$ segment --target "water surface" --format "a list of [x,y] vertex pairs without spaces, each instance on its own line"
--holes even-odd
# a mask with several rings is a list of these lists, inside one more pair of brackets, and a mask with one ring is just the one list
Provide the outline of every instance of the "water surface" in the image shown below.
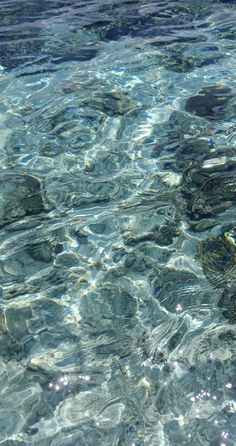
[[236,185],[236,6],[234,1],[207,0],[151,1],[2,0],[0,6],[0,125],[1,129],[0,150],[0,384],[0,444],[7,446],[232,446],[236,444],[236,413],[235,390],[236,360],[236,230],[235,225]]

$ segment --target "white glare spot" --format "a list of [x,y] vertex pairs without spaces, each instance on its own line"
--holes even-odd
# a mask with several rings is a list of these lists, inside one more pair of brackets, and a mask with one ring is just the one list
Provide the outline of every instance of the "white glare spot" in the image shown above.
[[232,387],[232,383],[227,383],[225,386],[226,388],[231,389]]
[[49,388],[53,388],[53,383],[51,381],[49,384]]
[[57,383],[55,386],[55,390],[58,391],[60,390],[60,387]]
[[224,439],[228,439],[227,438],[229,434],[227,432],[223,431],[222,434],[221,434]]
[[182,311],[182,305],[181,304],[177,304],[176,307],[176,311],[178,312]]
[[92,287],[96,287],[96,279],[92,279],[91,278],[90,283]]
[[86,375],[85,376],[79,375],[78,378],[85,381],[89,381],[90,380],[90,376]]

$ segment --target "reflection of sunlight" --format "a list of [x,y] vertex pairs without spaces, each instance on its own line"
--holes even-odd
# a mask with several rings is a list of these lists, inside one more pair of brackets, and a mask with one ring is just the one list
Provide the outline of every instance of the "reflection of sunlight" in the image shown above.
[[85,381],[90,381],[90,376],[86,375],[85,376],[79,375],[78,378]]
[[[64,389],[65,388],[69,385],[69,377],[65,375],[59,378],[54,382],[51,381],[48,385],[49,389],[53,390],[57,392]],[[78,375],[78,380],[80,381],[89,382],[91,378],[90,377],[89,375]]]
[[181,304],[177,304],[175,310],[176,308],[176,312],[178,312],[182,311],[182,305]]
[[96,278],[91,278],[93,279],[89,279],[91,280],[89,281],[91,286],[94,287],[98,286],[97,285],[97,281]]
[[227,439],[229,434],[227,433],[229,432],[222,431],[222,434],[221,434],[224,439]]
[[55,382],[50,382],[48,386],[51,389],[56,391],[57,393],[60,389],[61,390],[69,384],[68,377],[66,376],[62,376]]

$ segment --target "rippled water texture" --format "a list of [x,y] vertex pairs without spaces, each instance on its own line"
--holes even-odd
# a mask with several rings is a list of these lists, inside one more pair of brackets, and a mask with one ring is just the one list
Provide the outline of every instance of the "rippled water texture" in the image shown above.
[[184,0],[174,1],[120,0],[116,3],[111,0],[1,0],[0,7],[0,157],[0,446],[236,446],[236,221],[236,3],[229,0]]

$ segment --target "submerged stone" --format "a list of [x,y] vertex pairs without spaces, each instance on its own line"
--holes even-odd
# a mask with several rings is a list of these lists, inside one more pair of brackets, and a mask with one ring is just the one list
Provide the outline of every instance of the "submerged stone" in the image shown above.
[[219,54],[206,57],[200,57],[192,56],[185,54],[179,54],[179,47],[176,51],[172,51],[168,57],[163,57],[163,63],[166,69],[171,71],[183,73],[190,72],[197,68],[213,64],[222,57]]
[[58,344],[64,336],[68,335],[67,326],[63,322],[67,310],[65,306],[57,303],[53,299],[41,298],[32,302],[19,305],[14,304],[8,307],[5,311],[0,314],[0,354],[11,358],[15,356],[24,356],[34,349],[39,341],[44,348],[50,347],[52,343]]
[[177,152],[177,158],[180,160],[192,160],[190,161],[201,159],[204,157],[209,150],[209,145],[207,140],[199,138],[188,139],[181,142],[181,143],[180,147]]
[[100,288],[96,291],[82,298],[80,302],[80,314],[84,323],[93,331],[100,332],[104,332],[109,329],[109,330],[114,328],[113,324],[121,324],[121,326],[130,325],[135,314],[136,313],[137,305],[136,299],[129,293],[117,287],[110,284],[108,284]]
[[96,57],[98,52],[98,48],[94,45],[86,45],[82,47],[78,47],[75,45],[71,47],[67,46],[62,48],[61,51],[57,51],[53,52],[52,56],[53,56],[52,62],[55,64],[59,64],[67,62],[86,61],[88,61]]
[[195,95],[187,99],[185,107],[186,111],[192,114],[202,117],[206,117],[212,119],[218,119],[224,117],[224,108],[233,97],[235,97],[235,94],[232,89],[226,86],[222,85],[214,85],[210,86],[204,87]]
[[225,287],[226,285],[229,287],[234,287],[236,284],[236,245],[232,244],[228,239],[228,234],[231,230],[222,229],[221,234],[217,237],[209,237],[203,240],[199,245],[197,254],[197,258],[201,265],[206,276],[211,283],[215,287]]
[[32,258],[33,260],[45,262],[49,262],[53,259],[53,255],[52,250],[50,244],[45,242],[41,242],[33,245],[30,245],[27,250],[29,254]]
[[228,172],[226,167],[222,172],[201,169],[189,171],[183,181],[183,184],[181,190],[182,194],[186,201],[186,211],[189,218],[189,221],[193,228],[203,220],[211,220],[213,224],[217,221],[219,215],[227,211],[231,210],[232,213],[236,204],[236,173],[229,165]]
[[130,98],[128,93],[121,90],[116,92],[111,91],[111,92],[98,93],[92,98],[88,101],[83,101],[82,104],[84,106],[88,106],[93,109],[98,110],[110,116],[120,116],[124,115],[136,107],[136,105]]
[[0,227],[12,222],[27,215],[37,214],[45,210],[42,197],[40,180],[30,175],[20,174],[2,174],[0,177]]
[[231,323],[236,323],[236,293],[232,293],[228,291],[225,291],[222,295],[219,301],[219,307],[221,308],[223,316]]
[[174,241],[175,238],[179,236],[179,230],[177,224],[170,223],[169,225],[164,224],[160,226],[153,228],[152,232],[147,232],[139,236],[133,237],[135,236],[128,236],[125,240],[125,244],[128,245],[133,246],[139,243],[151,241],[156,243],[162,246],[171,245]]
[[163,268],[155,278],[152,283],[155,298],[157,299],[161,306],[171,313],[175,314],[186,310],[193,316],[197,318],[201,317],[201,307],[203,303],[208,304],[210,300],[213,290],[205,278],[200,280],[197,274],[187,270],[177,270],[173,268]]
[[179,147],[176,152],[175,163],[173,163],[173,168],[179,170],[183,170],[196,165],[199,165],[201,161],[205,159],[208,154],[210,149],[209,144],[207,140],[202,138],[191,138],[180,142]]

